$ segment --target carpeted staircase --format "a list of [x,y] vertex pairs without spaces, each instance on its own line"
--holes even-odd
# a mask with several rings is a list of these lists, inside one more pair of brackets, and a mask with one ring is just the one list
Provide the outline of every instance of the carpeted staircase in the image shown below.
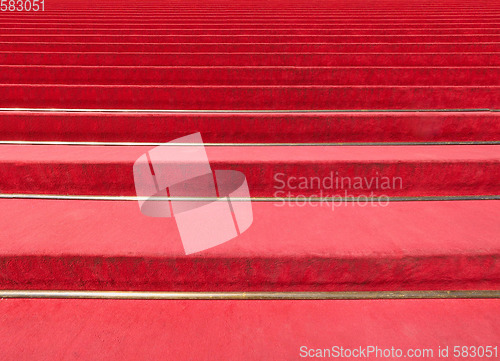
[[[312,356],[310,349],[375,346],[385,349],[433,349],[433,360],[444,347],[460,346],[456,359],[467,358],[461,347],[500,346],[500,1],[355,0],[121,1],[46,0],[43,11],[0,11],[0,350],[0,360],[59,360],[96,359],[119,360],[294,360]],[[247,177],[254,219],[249,229],[230,241],[198,253],[186,256],[174,218],[149,218],[139,212],[132,168],[138,157],[156,146],[199,131],[212,168],[240,171]],[[390,181],[389,186],[373,185],[377,180]],[[336,186],[324,186],[329,177]]]

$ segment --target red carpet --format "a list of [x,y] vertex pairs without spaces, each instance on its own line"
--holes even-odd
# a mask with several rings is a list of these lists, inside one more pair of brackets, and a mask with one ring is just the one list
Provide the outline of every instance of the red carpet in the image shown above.
[[92,109],[122,109],[137,110],[162,109],[185,110],[327,110],[332,109],[347,110],[425,109],[494,109],[500,102],[500,86],[416,86],[360,85],[352,86],[316,85],[300,86],[296,85],[214,86],[173,85],[169,86],[121,85],[61,85],[19,84],[17,85],[0,85],[0,107],[27,108]]
[[340,67],[333,69],[329,67],[269,67],[265,66],[249,67],[237,66],[213,67],[132,67],[72,66],[16,66],[4,66],[4,71],[0,76],[1,83],[14,84],[92,84],[107,85],[111,84],[152,85],[177,84],[192,85],[448,85],[452,83],[463,86],[472,85],[499,85],[500,67],[445,67],[439,68],[423,67]]
[[0,119],[0,130],[5,140],[12,141],[36,141],[151,142],[162,143],[200,131],[206,143],[309,143],[434,142],[494,142],[500,140],[500,113],[483,111],[471,112],[398,112],[272,113],[104,113],[96,112],[25,112],[12,111],[3,113]]
[[[329,291],[375,292],[375,299],[394,291],[417,292],[466,290],[471,298],[480,290],[490,290],[496,299],[346,300],[206,300],[71,300],[0,299],[0,359],[60,360],[105,358],[110,360],[288,360],[305,358],[300,347],[315,348],[378,346],[384,348],[432,348],[437,359],[439,347],[453,350],[455,346],[499,346],[500,230],[500,1],[291,0],[88,1],[46,0],[44,11],[0,11],[0,292],[37,290],[242,292]],[[245,174],[253,201],[253,225],[234,240],[192,255],[185,255],[175,219],[142,216],[136,200],[112,197],[135,196],[132,166],[137,157],[158,144],[200,131],[213,169],[235,169]],[[388,188],[298,186],[298,180],[337,176],[351,179],[399,179]],[[374,195],[394,197],[386,206],[320,202],[304,203],[305,197],[344,195]],[[299,197],[285,206],[278,197]],[[461,353],[453,359],[465,359],[472,355]],[[277,178],[289,182],[281,189]]]
[[398,202],[363,206],[341,203],[306,204],[302,202],[286,205],[280,202],[253,202],[254,222],[247,232],[227,243],[195,255],[185,256],[174,219],[139,217],[136,202],[101,201],[20,200],[1,200],[0,228],[8,242],[3,243],[0,249],[2,269],[0,283],[4,289],[71,289],[205,291],[325,291],[500,289],[500,246],[497,239],[500,229],[498,218],[500,201]]
[[[401,349],[404,355],[410,350],[418,352],[424,349],[433,351],[433,356],[419,359],[437,359],[439,350],[449,347],[449,358],[453,358],[454,346],[487,346],[498,345],[500,302],[496,300],[386,300],[364,301],[123,301],[109,300],[0,300],[2,337],[0,343],[3,359],[30,360],[36,358],[42,360],[70,360],[93,359],[97,356],[110,360],[216,360],[303,360],[305,350],[338,347],[353,349],[377,346],[381,349]],[[369,357],[352,359],[381,359],[372,353]]]
[[[284,197],[289,191],[291,196],[322,197],[317,193],[323,190],[324,196],[356,196],[370,196],[371,191],[376,196],[441,196],[500,195],[500,149],[497,145],[399,146],[246,146],[211,146],[206,149],[209,161],[217,169],[232,169],[245,173],[253,197]],[[135,195],[133,172],[133,161],[152,147],[125,146],[110,146],[4,145],[0,147],[0,172],[5,175],[2,186],[3,193],[97,195]],[[279,190],[285,193],[276,195]]]
[[94,52],[80,52],[71,50],[72,42],[65,52],[53,52],[50,48],[46,51],[34,51],[29,49],[30,44],[26,42],[26,51],[0,52],[2,63],[10,65],[49,65],[126,66],[329,66],[333,67],[344,66],[455,66],[463,67],[478,66],[500,66],[500,61],[493,51],[477,52],[431,52],[425,52],[425,46],[422,52],[407,53],[403,52],[388,53],[382,52],[339,53],[315,52],[308,53],[286,52],[242,52],[178,53],[156,52],[141,52],[142,43],[138,45],[136,52],[130,52],[130,46],[126,44],[116,48],[108,48],[106,43],[106,51]]

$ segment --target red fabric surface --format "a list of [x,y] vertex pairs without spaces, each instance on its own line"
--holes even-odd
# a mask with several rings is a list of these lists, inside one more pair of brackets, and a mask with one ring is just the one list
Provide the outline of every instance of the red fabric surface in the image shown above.
[[253,225],[240,236],[224,244],[193,255],[185,256],[175,220],[171,218],[153,218],[142,215],[135,201],[0,200],[0,229],[6,242],[0,243],[0,284],[2,289],[76,289],[210,291],[310,291],[456,289],[500,289],[500,247],[498,243],[500,201],[393,202],[385,206],[338,204],[284,204],[276,202],[253,202]]
[[213,110],[323,110],[338,109],[342,110],[389,109],[496,109],[500,103],[500,86],[370,86],[366,85],[350,86],[324,86],[320,85],[310,86],[269,85],[263,86],[200,86],[178,85],[167,86],[107,85],[35,85],[31,84],[5,85],[1,84],[0,89],[0,107],[25,108],[100,109],[144,109]]
[[[231,169],[243,172],[246,176],[252,197],[273,197],[282,185],[281,181],[293,181],[282,190],[286,193],[277,196],[284,197],[288,191],[293,196],[318,196],[321,190],[331,196],[355,196],[362,195],[369,196],[372,191],[378,196],[494,195],[499,193],[500,148],[494,145],[458,146],[304,146],[212,146],[205,148],[213,169]],[[97,195],[135,195],[133,176],[133,164],[139,156],[153,147],[141,146],[100,146],[2,145],[0,149],[0,174],[4,175],[2,182],[2,193]],[[332,178],[333,185],[299,188],[299,177],[318,177],[322,183],[325,178]],[[355,187],[356,176],[367,180],[378,179],[378,185]],[[389,179],[390,187],[382,187],[383,179]],[[342,177],[349,178],[350,183],[340,183]]]
[[2,113],[0,120],[0,131],[3,140],[32,141],[75,141],[130,142],[151,142],[162,143],[196,132],[201,132],[205,143],[284,143],[417,142],[500,141],[500,112],[404,112],[394,113],[372,112],[348,113],[228,113],[180,113],[126,113],[70,112],[21,112],[11,111]]
[[63,65],[154,66],[395,66],[500,66],[500,59],[495,52],[450,52],[422,53],[418,52],[408,53],[372,53],[368,52],[354,53],[330,53],[324,52],[306,53],[288,52],[270,53],[264,52],[222,53],[218,52],[202,53],[178,53],[140,52],[140,45],[135,52],[126,52],[114,53],[110,50],[98,52],[73,51],[69,50],[57,52],[48,51],[0,51],[0,62],[7,65],[21,65],[25,64],[38,65]]
[[448,67],[420,67],[379,68],[373,67],[340,67],[336,68],[326,67],[168,67],[108,67],[96,66],[92,67],[56,66],[3,66],[4,71],[0,75],[0,82],[7,84],[65,84],[104,85],[108,84],[155,85],[270,85],[430,85],[500,85],[500,67],[466,67],[462,68]]
[[[157,53],[163,53],[165,61],[172,58],[167,56],[169,52],[177,53],[184,61],[189,61],[189,57],[194,58],[193,54],[185,53],[205,53],[216,52],[225,53],[229,66],[231,59],[237,60],[246,55],[250,60],[259,58],[253,53],[263,53],[268,52],[269,59],[278,58],[274,53],[281,53],[293,63],[294,59],[286,54],[293,51],[299,60],[303,57],[302,52],[309,53],[305,55],[318,59],[315,53],[340,53],[349,52],[370,53],[431,53],[454,53],[458,58],[462,52],[471,53],[490,53],[498,50],[496,43],[483,42],[479,43],[278,43],[141,43],[97,43],[91,42],[87,43],[67,42],[63,43],[39,42],[26,41],[24,42],[4,42],[1,47],[2,51],[23,52],[82,52],[82,56],[87,52],[149,52],[148,56],[153,56]],[[442,29],[438,28],[429,30],[402,29],[390,30],[379,29],[367,30],[353,30],[349,29],[329,30],[315,30],[330,33],[347,33],[351,32],[362,33],[378,33],[405,32],[418,34],[420,32],[452,33],[468,32],[472,33],[489,31],[486,29],[469,29],[465,31],[460,29]],[[136,29],[123,29],[113,24],[113,29],[101,29],[93,25],[93,29],[86,29],[84,24],[78,26],[82,29],[65,28],[64,32],[69,34],[82,32],[89,33],[136,33]],[[186,29],[166,30],[159,28],[148,32],[162,33],[179,32],[185,33],[196,32],[205,33],[209,31],[217,34],[221,29],[208,29],[192,30]],[[294,30],[252,29],[240,31],[255,33],[277,33],[308,32],[309,24],[306,29]],[[6,33],[24,34],[33,33],[33,28],[29,29],[10,28],[1,30]],[[44,24],[44,33],[52,33],[57,31],[51,27],[45,29],[48,25]],[[232,53],[248,53],[238,56],[230,56]],[[452,62],[452,54],[448,54],[448,60]],[[397,58],[396,54],[392,54],[392,58]],[[15,59],[15,57],[8,57],[4,59]],[[235,32],[232,29],[226,32]],[[253,65],[262,65],[257,62]],[[239,64],[243,66],[250,64]]]
[[[48,35],[37,33],[38,34],[22,35],[0,34],[0,41],[5,42],[21,42],[26,41],[59,43],[60,42],[78,42],[82,43],[93,42],[101,43],[116,42],[134,43],[138,42],[155,43],[197,43],[201,42],[210,43],[231,43],[235,42],[256,43],[262,42],[287,43],[293,42],[302,43],[314,43],[359,42],[363,41],[376,43],[385,42],[414,42],[417,40],[423,42],[449,42],[453,43],[468,42],[498,42],[500,39],[500,34],[476,34],[448,35],[444,34],[436,35],[328,35],[274,35],[270,34],[262,35],[220,35],[214,34],[209,37],[201,35],[127,35],[123,34],[113,35],[102,34],[96,35],[74,35],[70,34],[58,35]],[[171,23],[179,23],[182,27],[183,22],[177,21],[174,18]],[[290,19],[295,23],[301,23],[300,20]]]
[[[3,331],[0,340],[3,358],[7,360],[74,360],[102,358],[112,360],[300,360],[300,346],[320,349],[341,346],[348,348],[375,346],[382,348],[400,348],[404,350],[423,348],[433,349],[436,360],[439,348],[449,347],[450,356],[455,346],[472,346],[499,345],[500,300],[390,300],[356,301],[129,301],[103,300],[0,300],[0,326]],[[371,357],[363,359],[374,360],[381,358]]]
[[[186,1],[91,1],[47,0],[45,13],[0,12],[0,109],[0,132],[2,140],[38,140],[162,142],[199,130],[207,142],[350,142],[499,140],[498,111],[500,103],[500,9],[498,1],[290,0]],[[195,255],[185,257],[174,219],[143,217],[136,202],[22,200],[2,199],[0,203],[0,289],[33,289],[236,291],[322,291],[500,289],[499,201],[395,202],[383,207],[289,205],[280,208],[277,202],[253,202],[254,224],[238,238]],[[499,345],[499,300],[265,301],[190,301],[0,300],[0,359],[33,360],[85,359],[130,360],[271,360],[300,359],[300,347],[362,346],[367,344],[403,348]],[[332,170],[349,177],[377,175],[402,178],[403,189],[383,192],[394,196],[499,195],[499,146],[449,146],[356,147],[206,147],[213,168],[242,170],[248,179],[252,196],[272,196],[276,171],[291,176],[328,176]],[[132,162],[150,147],[22,146],[0,146],[0,192],[9,193],[133,195]],[[410,113],[193,114],[67,113],[16,112],[11,108],[219,110],[415,110]],[[463,110],[459,112],[424,112],[433,109]],[[312,189],[299,191],[306,196],[317,192]]]

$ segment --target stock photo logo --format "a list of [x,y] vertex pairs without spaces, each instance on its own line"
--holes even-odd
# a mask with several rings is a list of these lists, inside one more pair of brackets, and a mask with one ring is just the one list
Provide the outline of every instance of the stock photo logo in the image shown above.
[[253,221],[253,214],[248,185],[244,173],[232,170],[212,170],[200,133],[195,133],[158,146],[139,157],[134,164],[133,169],[135,187],[141,213],[150,217],[174,217],[181,239],[186,254],[197,253],[224,243],[240,235],[250,227]]

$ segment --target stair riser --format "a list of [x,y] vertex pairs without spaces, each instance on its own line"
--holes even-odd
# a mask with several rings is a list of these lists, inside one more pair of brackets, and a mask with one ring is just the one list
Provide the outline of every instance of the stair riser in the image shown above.
[[277,292],[310,291],[318,292],[337,291],[467,290],[500,290],[500,264],[497,254],[487,256],[466,255],[449,257],[425,257],[391,258],[380,257],[354,259],[350,257],[321,258],[309,257],[286,259],[259,259],[228,257],[212,259],[208,258],[181,259],[177,256],[160,259],[143,257],[114,257],[44,256],[0,257],[0,289],[13,290],[95,290],[205,292],[270,291]]
[[[275,53],[282,53],[295,52],[298,56],[302,53],[433,53],[456,53],[457,57],[461,53],[472,53],[495,52],[499,51],[498,43],[441,43],[437,44],[416,42],[411,44],[407,43],[385,43],[381,44],[375,43],[358,43],[354,44],[344,43],[333,43],[329,44],[321,43],[225,43],[172,43],[168,44],[152,43],[73,43],[7,42],[2,42],[0,46],[0,51],[5,52],[127,52],[139,52],[162,53],[174,52],[179,53],[209,53],[213,52],[232,53],[269,53],[270,58]],[[228,57],[229,54],[222,54]]]
[[[41,29],[80,28],[90,27],[87,30],[97,29],[135,29],[140,30],[159,29],[166,30],[170,29],[190,31],[185,25],[160,23],[162,24],[148,22],[130,21],[126,23],[116,23],[113,19],[109,19],[107,23],[96,23],[91,20],[83,19],[76,21],[55,22],[50,20],[33,21],[33,19],[18,19],[15,23],[10,13],[3,23],[6,28],[22,31],[27,27]],[[301,27],[299,27],[313,30],[330,29],[334,30],[339,29],[381,30],[388,29],[411,29],[416,30],[441,29],[500,29],[498,22],[488,22],[467,20],[460,22],[430,22],[424,23],[425,19],[418,23],[396,23],[392,20],[388,19],[380,23],[341,23],[321,24],[309,23]],[[262,22],[254,23],[246,23],[232,24],[227,22],[214,24],[198,22],[191,24],[193,29],[228,29],[232,30],[263,29],[281,29],[289,31],[293,31],[299,28],[297,24],[280,23],[267,24]]]
[[497,109],[500,103],[500,86],[455,87],[451,86],[431,87],[404,86],[400,87],[382,86],[317,86],[313,87],[303,86],[292,87],[270,86],[238,86],[232,87],[200,86],[95,86],[0,85],[0,108],[47,108],[70,109],[150,109],[207,110],[317,110],[413,109]]
[[187,67],[158,68],[114,67],[110,68],[94,67],[44,67],[0,66],[0,83],[7,84],[76,84],[91,85],[95,84],[108,85],[114,84],[147,85],[264,85],[451,85],[455,86],[466,85],[500,85],[500,67],[456,68],[343,68],[303,68],[281,67],[267,68],[257,67],[253,68],[243,67],[201,67],[197,68]]
[[283,24],[274,24],[265,29],[261,29],[256,25],[255,29],[236,28],[232,29],[226,29],[222,26],[215,26],[211,28],[205,29],[178,28],[170,29],[171,26],[159,26],[155,29],[141,28],[136,30],[132,24],[130,29],[117,29],[112,26],[105,28],[93,27],[87,30],[83,27],[67,27],[62,24],[58,27],[49,26],[43,25],[43,26],[19,28],[10,25],[6,28],[2,28],[2,34],[16,35],[29,34],[34,35],[39,34],[50,35],[54,34],[69,35],[114,35],[118,34],[125,35],[232,35],[298,35],[302,36],[307,35],[420,35],[457,35],[461,34],[470,35],[493,35],[498,34],[500,30],[497,26],[493,24],[482,27],[470,28],[467,25],[462,28],[445,29],[433,28],[408,28],[394,29],[387,25],[387,29],[356,29],[353,25],[353,28],[342,29],[327,27],[316,29],[312,29],[308,26],[300,29],[293,28],[287,29],[282,28]]
[[352,42],[356,43],[369,42],[396,42],[401,43],[410,42],[437,42],[441,43],[480,42],[500,42],[500,35],[483,35],[479,34],[465,35],[347,35],[306,35],[302,36],[292,35],[255,35],[227,36],[219,35],[201,36],[195,35],[191,36],[179,35],[146,35],[142,36],[134,35],[96,35],[92,36],[84,35],[41,35],[37,34],[31,35],[0,35],[0,42],[51,42],[55,43],[74,42],[81,42],[85,43],[89,42],[106,43],[110,42],[139,43],[143,42],[154,43],[198,43],[202,42],[207,43],[260,43],[264,42],[283,43],[306,43],[310,42],[337,43]]
[[445,113],[315,113],[247,114],[237,113],[199,114],[195,113],[179,114],[121,114],[99,113],[29,113],[1,112],[0,117],[0,128],[1,140],[14,141],[51,141],[144,142],[162,143],[200,131],[206,143],[311,143],[378,142],[449,142],[472,141],[500,141],[500,113],[495,112]]
[[442,53],[430,54],[380,53],[376,54],[364,53],[353,54],[323,53],[319,54],[289,53],[278,54],[260,53],[227,54],[213,53],[165,53],[161,54],[151,53],[146,54],[140,53],[96,53],[74,52],[54,53],[50,51],[45,53],[29,52],[6,52],[0,53],[0,60],[2,64],[11,65],[62,65],[127,66],[256,66],[393,66],[500,66],[500,59],[493,53]]
[[[500,173],[500,161],[433,161],[410,162],[406,161],[376,162],[337,161],[281,162],[256,158],[252,161],[231,162],[215,161],[211,163],[213,169],[230,169],[242,172],[246,175],[252,197],[344,197],[376,197],[492,195],[500,195],[500,185],[497,178]],[[133,177],[133,162],[127,163],[100,162],[96,163],[71,163],[55,161],[48,163],[14,161],[0,163],[0,188],[3,194],[40,194],[134,196],[135,192]]]

